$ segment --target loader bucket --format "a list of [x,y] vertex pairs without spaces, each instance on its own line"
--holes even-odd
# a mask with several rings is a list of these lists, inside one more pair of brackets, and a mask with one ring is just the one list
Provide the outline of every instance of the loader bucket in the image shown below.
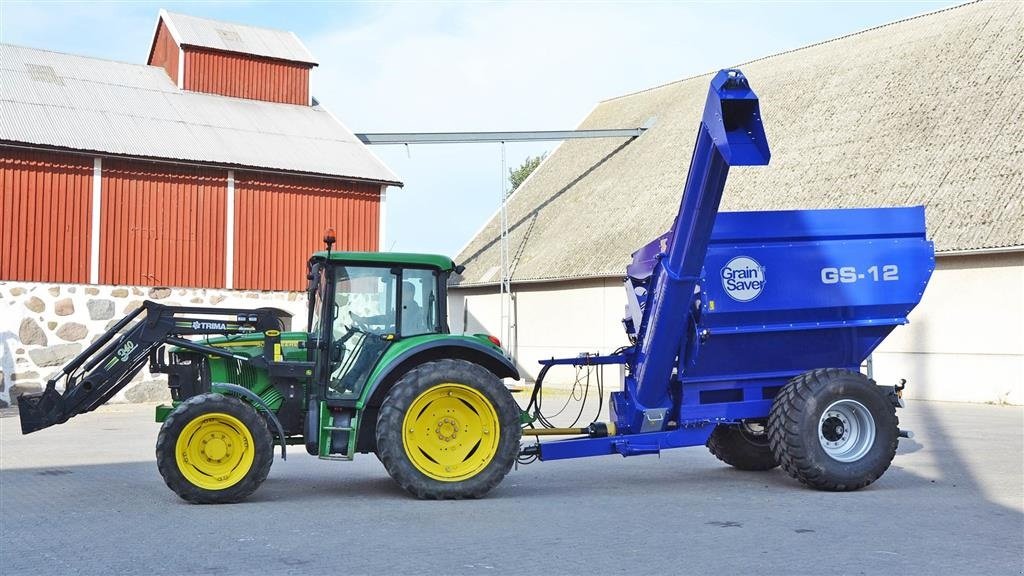
[[61,396],[55,389],[46,388],[43,392],[23,395],[18,399],[18,404],[22,433],[26,434],[46,428],[53,425],[61,423],[67,419],[60,416],[55,410],[59,403]]

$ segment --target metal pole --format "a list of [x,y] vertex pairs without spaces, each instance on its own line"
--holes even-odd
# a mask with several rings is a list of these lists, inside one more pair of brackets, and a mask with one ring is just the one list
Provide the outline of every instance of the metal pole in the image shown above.
[[500,337],[506,348],[507,352],[511,353],[510,288],[510,272],[508,230],[507,197],[507,159],[505,142],[501,141],[501,184],[499,188],[501,196],[499,200],[500,214],[500,243],[499,247],[501,272],[500,291],[501,328]]
[[542,141],[556,141],[585,138],[634,138],[639,136],[653,124],[653,119],[647,122],[643,127],[623,129],[577,130],[545,131],[462,132],[402,133],[363,133],[354,135],[363,143],[370,145],[463,143],[482,143]]

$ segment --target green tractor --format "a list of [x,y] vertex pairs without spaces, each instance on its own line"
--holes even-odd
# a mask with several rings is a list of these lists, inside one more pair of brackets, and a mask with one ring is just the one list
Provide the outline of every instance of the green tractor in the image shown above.
[[510,470],[518,454],[521,434],[520,409],[502,379],[519,379],[518,371],[492,335],[450,335],[447,319],[446,290],[449,274],[462,271],[449,258],[437,255],[330,251],[332,238],[327,237],[327,250],[315,253],[308,262],[308,331],[290,331],[290,314],[272,308],[252,310],[164,306],[151,301],[123,319],[62,370],[41,393],[20,397],[22,432],[29,433],[92,410],[110,399],[148,362],[151,371],[167,373],[173,403],[157,407],[157,421],[163,422],[156,444],[157,467],[169,487],[183,499],[197,503],[238,502],[253,493],[268,476],[276,442],[286,458],[286,445],[303,444],[309,453],[328,460],[352,460],[357,453],[375,453],[395,481],[414,496],[427,499],[478,498],[494,488]]

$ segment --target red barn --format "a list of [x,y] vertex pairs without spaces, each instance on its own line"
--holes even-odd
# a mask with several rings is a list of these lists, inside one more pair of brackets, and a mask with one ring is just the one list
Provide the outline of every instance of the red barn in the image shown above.
[[396,176],[309,94],[309,75],[317,63],[294,33],[216,21],[160,11],[146,66],[0,44],[0,182],[1,280],[89,284],[285,290],[301,289],[307,254],[319,246],[323,229],[330,224],[338,229],[340,250],[377,250],[380,245],[382,205],[387,185],[401,185]]
[[[38,391],[51,372],[79,353],[87,342],[148,297],[170,303],[240,307],[277,306],[302,315],[305,260],[319,247],[326,226],[337,228],[339,250],[374,250],[382,246],[384,198],[387,186],[402,186],[397,177],[310,94],[310,73],[317,63],[293,33],[209,20],[160,11],[146,64],[132,64],[4,44],[0,46],[0,408],[23,392]],[[122,394],[121,400],[155,400],[167,395],[165,384],[143,380]]]

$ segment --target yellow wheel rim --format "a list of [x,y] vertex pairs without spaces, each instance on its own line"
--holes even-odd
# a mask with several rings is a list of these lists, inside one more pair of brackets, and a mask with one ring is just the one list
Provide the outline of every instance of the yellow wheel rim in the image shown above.
[[176,442],[176,459],[179,470],[187,481],[198,487],[209,490],[223,490],[235,485],[244,478],[251,468],[254,460],[254,442],[251,433],[245,425],[235,417],[224,413],[210,413],[195,418],[184,427]]
[[482,471],[493,459],[497,451],[500,435],[500,428],[497,413],[490,401],[480,392],[462,384],[442,383],[423,392],[412,402],[403,419],[403,443],[406,454],[418,471],[435,480],[453,482],[468,479]]

